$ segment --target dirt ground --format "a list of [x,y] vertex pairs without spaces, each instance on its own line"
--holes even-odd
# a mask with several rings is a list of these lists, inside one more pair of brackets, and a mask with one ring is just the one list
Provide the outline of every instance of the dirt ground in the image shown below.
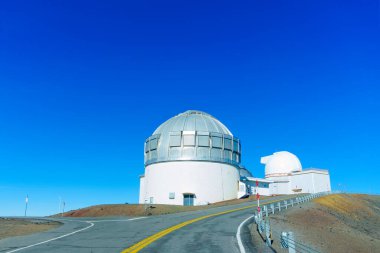
[[[255,201],[255,196],[250,196],[250,198],[242,199],[237,199],[215,203],[213,204],[201,206],[189,206],[167,205],[161,205],[155,204],[151,205],[135,204],[124,204],[102,205],[98,205],[70,211],[64,213],[63,216],[66,217],[92,217],[115,216],[136,216],[157,215],[174,213],[190,211],[199,210],[215,207],[242,203]],[[51,217],[57,217],[61,216],[60,214],[56,214]],[[266,199],[266,197],[262,197],[261,199]]]
[[0,240],[4,238],[15,236],[26,235],[38,232],[43,232],[57,227],[61,225],[61,223],[48,221],[29,219],[20,219],[4,218],[0,218]]
[[[363,195],[355,194],[337,194],[322,197],[314,200],[313,202],[305,203],[277,214],[270,216],[273,238],[273,246],[276,252],[287,252],[287,250],[281,249],[279,242],[279,236],[282,231],[293,231],[296,241],[306,245],[319,252],[349,253],[350,252],[380,252],[380,196]],[[300,245],[298,249],[302,252],[306,252]]]

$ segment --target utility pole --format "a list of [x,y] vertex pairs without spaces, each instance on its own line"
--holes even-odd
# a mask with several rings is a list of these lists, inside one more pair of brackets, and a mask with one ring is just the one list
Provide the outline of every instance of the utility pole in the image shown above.
[[64,210],[65,206],[65,201],[63,201],[62,204],[62,209],[61,216],[63,217]]
[[27,213],[28,201],[28,194],[25,199],[25,210],[24,215],[26,218]]

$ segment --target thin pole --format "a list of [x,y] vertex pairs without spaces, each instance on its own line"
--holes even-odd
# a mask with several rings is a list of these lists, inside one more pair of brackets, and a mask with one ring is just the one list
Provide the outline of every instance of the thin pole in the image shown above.
[[60,195],[59,199],[59,203],[58,210],[57,214],[61,213],[62,207],[62,198]]
[[24,215],[26,218],[28,203],[28,194],[25,199],[25,210]]
[[259,202],[260,197],[258,189],[259,183],[257,179],[256,181],[256,190],[257,196],[256,194],[257,202],[257,206],[258,214],[260,217],[260,200]]
[[65,201],[63,201],[62,204],[62,211],[61,216],[63,217],[64,210],[65,206]]

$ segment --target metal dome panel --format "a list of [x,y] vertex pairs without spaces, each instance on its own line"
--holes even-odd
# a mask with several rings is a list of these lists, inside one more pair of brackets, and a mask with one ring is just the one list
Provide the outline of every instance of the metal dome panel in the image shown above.
[[232,134],[227,127],[222,124],[219,120],[208,114],[200,111],[190,110],[173,117],[162,124],[154,131],[153,135],[163,133],[181,131],[202,131],[220,133],[230,135],[232,136]]
[[154,132],[152,136],[147,139],[145,143],[145,165],[160,162],[185,160],[194,161],[208,161],[221,162],[236,165],[240,165],[241,155],[241,147],[240,140],[234,137],[227,127],[222,124],[219,120],[208,114],[200,111],[189,110],[174,117],[161,124]]

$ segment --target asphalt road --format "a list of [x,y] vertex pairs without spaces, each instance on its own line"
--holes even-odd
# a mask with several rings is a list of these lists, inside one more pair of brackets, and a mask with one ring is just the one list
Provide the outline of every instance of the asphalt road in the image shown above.
[[[139,218],[133,217],[87,218],[54,219],[62,222],[64,225],[49,231],[32,235],[7,238],[0,241],[0,252],[41,253],[45,252],[58,253],[77,252],[81,253],[120,252],[138,243],[142,240],[183,222],[205,216],[256,204],[251,202],[242,204],[214,208],[205,210]],[[229,253],[240,252],[236,236],[237,229],[242,222],[253,214],[254,208],[240,210],[203,219],[169,232],[162,237],[148,244],[139,252],[163,252],[167,253],[194,252],[224,252]],[[241,233],[243,243],[248,252],[253,248],[250,244],[247,227],[242,227]],[[262,205],[277,198],[272,198],[268,200],[261,200]],[[276,197],[280,199],[285,197]]]

